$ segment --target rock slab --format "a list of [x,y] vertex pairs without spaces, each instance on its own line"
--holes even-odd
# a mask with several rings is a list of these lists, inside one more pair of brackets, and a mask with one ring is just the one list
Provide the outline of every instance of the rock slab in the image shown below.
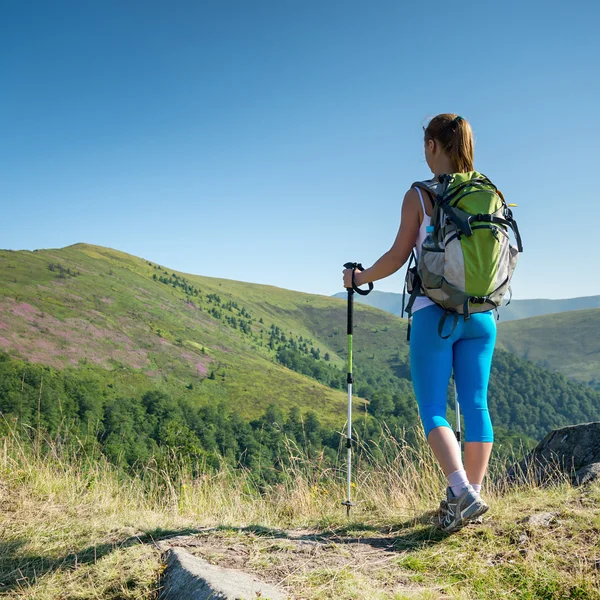
[[508,470],[507,477],[509,481],[532,478],[543,484],[555,479],[559,473],[567,474],[574,485],[582,485],[600,478],[600,421],[565,427],[550,432],[526,458]]
[[161,600],[285,600],[289,597],[283,592],[274,586],[261,582],[253,576],[242,572],[213,565],[204,560],[193,555],[182,548],[170,548],[166,553],[166,568],[162,582]]

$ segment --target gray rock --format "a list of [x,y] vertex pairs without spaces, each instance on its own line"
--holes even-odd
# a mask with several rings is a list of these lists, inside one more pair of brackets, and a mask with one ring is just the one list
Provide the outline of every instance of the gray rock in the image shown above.
[[575,484],[581,485],[589,483],[599,478],[600,478],[600,462],[594,462],[576,471],[575,476]]
[[569,476],[573,484],[578,485],[590,482],[600,478],[600,421],[584,424],[570,426],[555,430],[549,433],[527,457],[509,469],[506,476],[508,482],[534,479],[537,483],[544,484],[556,479],[561,474]]
[[[531,527],[547,527],[556,522],[557,513],[546,512],[534,514],[524,518],[520,522]],[[528,536],[525,534],[526,538]]]
[[194,556],[182,548],[172,548],[167,551],[166,556],[167,567],[163,576],[162,585],[161,600],[284,600],[288,598],[285,593],[273,586],[259,581],[253,576],[242,572],[213,565],[200,558]]

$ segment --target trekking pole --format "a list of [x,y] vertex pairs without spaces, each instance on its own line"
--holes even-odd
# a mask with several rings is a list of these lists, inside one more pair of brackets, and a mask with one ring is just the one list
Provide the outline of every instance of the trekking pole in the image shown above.
[[362,295],[367,295],[373,288],[373,283],[368,284],[369,290],[361,290],[356,286],[354,277],[355,269],[361,271],[365,270],[360,263],[348,263],[344,264],[344,269],[353,269],[352,276],[352,288],[347,288],[348,296],[347,330],[348,338],[348,368],[347,372],[348,394],[347,436],[347,500],[341,503],[347,508],[347,516],[349,517],[350,513],[350,509],[354,504],[351,500],[351,464],[352,458],[351,454],[352,448],[352,386],[353,382],[352,369],[352,351],[353,317],[354,291]]
[[461,433],[460,412],[460,408],[458,400],[458,396],[455,377],[453,373],[454,392],[455,396],[456,425],[455,433],[456,437],[460,447],[461,443]]

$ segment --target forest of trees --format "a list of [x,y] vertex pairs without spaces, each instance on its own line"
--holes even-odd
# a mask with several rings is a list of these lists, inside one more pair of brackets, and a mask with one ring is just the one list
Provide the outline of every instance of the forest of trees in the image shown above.
[[[553,428],[600,418],[600,393],[592,387],[572,381],[564,376],[501,350],[495,350],[489,389],[489,403],[491,415],[498,438],[505,441],[523,439],[529,442],[540,439]],[[353,366],[355,383],[354,390],[357,395],[369,399],[368,413],[394,430],[416,423],[418,419],[418,412],[410,378],[409,358],[396,357],[389,365],[376,362],[355,361]],[[284,336],[277,327],[272,326],[269,345],[275,351],[278,362],[295,371],[313,378],[335,389],[346,389],[346,371],[320,358],[320,352],[308,347],[306,343],[299,344],[292,338]]]
[[309,456],[322,451],[333,459],[336,455],[340,437],[335,431],[325,432],[315,412],[302,413],[295,407],[286,416],[275,406],[269,406],[260,418],[250,422],[245,421],[231,408],[224,405],[201,405],[175,400],[164,392],[152,388],[136,397],[120,393],[105,378],[104,373],[71,369],[61,371],[16,360],[0,352],[0,432],[7,435],[9,428],[25,439],[34,440],[38,432],[53,439],[76,441],[86,453],[103,452],[113,464],[128,469],[140,469],[152,457],[159,462],[168,462],[175,452],[178,457],[191,459],[198,469],[215,469],[224,459],[232,466],[242,465],[258,473],[262,479],[277,478],[278,465],[289,457],[284,450],[284,443],[294,443]]
[[[126,469],[138,469],[151,458],[166,462],[174,455],[190,458],[199,469],[214,469],[224,460],[232,466],[242,465],[258,473],[261,479],[277,479],[282,461],[288,460],[285,444],[296,444],[309,456],[318,453],[325,460],[335,461],[344,433],[323,426],[315,412],[302,413],[297,407],[284,415],[276,405],[269,406],[261,417],[250,422],[241,418],[231,406],[206,404],[188,399],[176,400],[166,393],[153,388],[153,381],[148,379],[148,389],[138,395],[127,394],[115,388],[106,371],[67,369],[61,371],[20,361],[0,352],[0,429],[11,429],[27,439],[34,439],[38,431],[53,438],[81,440],[77,443],[88,453],[102,452],[115,464]],[[498,441],[537,441],[552,428],[600,417],[600,393],[504,352],[497,352],[493,366],[490,393],[490,409]],[[354,376],[361,382],[356,391],[371,401],[357,417],[361,426],[355,430],[364,442],[378,438],[384,425],[396,436],[415,435],[411,427],[419,422],[410,380],[394,375],[391,369],[359,366]],[[337,378],[345,386],[345,375],[326,361],[302,350],[280,349],[281,357],[288,356],[292,366],[299,366],[299,356],[319,364],[327,377]]]

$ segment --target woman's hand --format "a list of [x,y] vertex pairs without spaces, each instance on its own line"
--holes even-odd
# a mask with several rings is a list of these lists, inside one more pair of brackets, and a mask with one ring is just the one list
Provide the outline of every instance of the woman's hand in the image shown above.
[[358,287],[362,284],[359,276],[362,272],[357,269],[343,269],[343,276],[344,288],[352,288],[352,272],[355,271],[355,275],[354,277],[356,286]]

